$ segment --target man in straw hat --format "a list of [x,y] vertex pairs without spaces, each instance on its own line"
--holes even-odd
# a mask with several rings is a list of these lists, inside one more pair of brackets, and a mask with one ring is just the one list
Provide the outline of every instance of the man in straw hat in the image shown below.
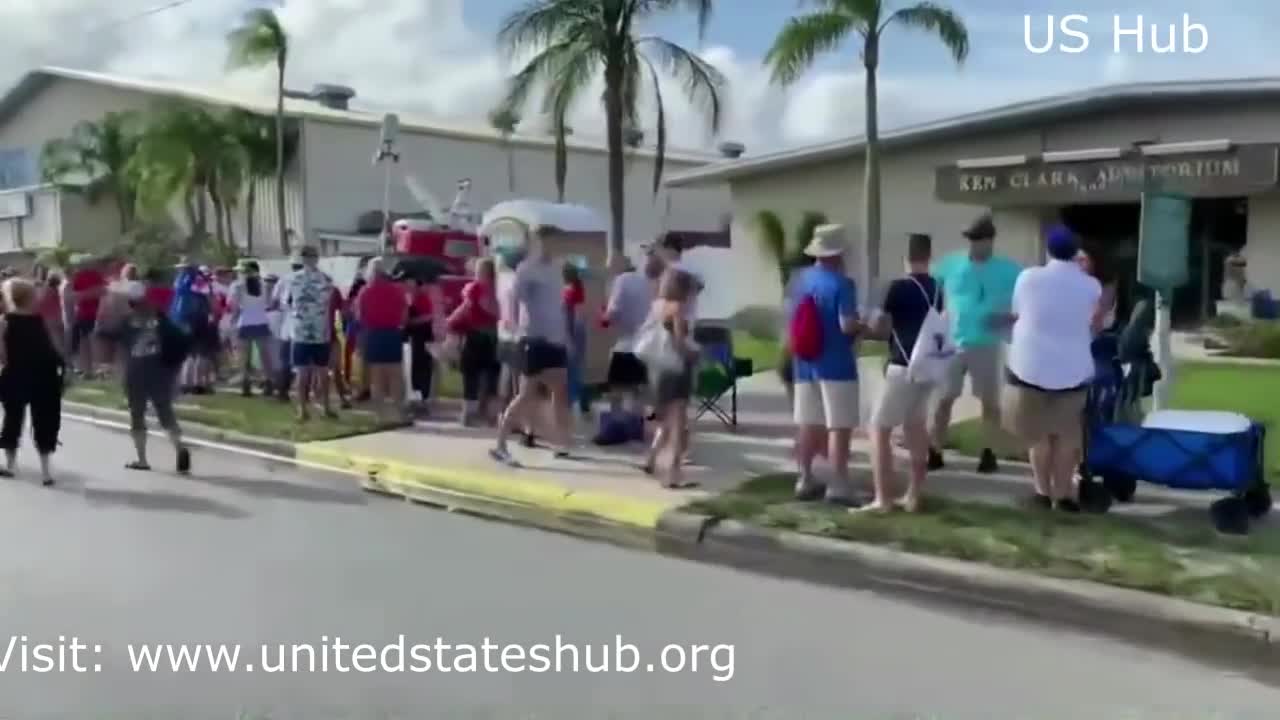
[[953,406],[964,390],[965,378],[969,378],[971,391],[980,401],[987,436],[977,469],[984,473],[997,472],[998,464],[992,446],[1000,435],[1000,394],[1003,383],[1001,349],[1004,332],[997,321],[1008,313],[1012,302],[1014,285],[1022,268],[1013,260],[994,254],[995,226],[989,214],[982,214],[963,233],[969,244],[968,250],[953,253],[939,260],[932,269],[932,275],[942,283],[945,303],[952,322],[953,339],[959,351],[951,366],[950,377],[940,386],[933,415],[931,431],[932,443],[928,460],[929,470],[943,468],[941,448],[945,447]]
[[[851,436],[859,421],[859,391],[854,341],[863,328],[858,316],[856,285],[845,273],[844,256],[848,247],[844,227],[840,225],[824,225],[815,229],[812,240],[804,252],[813,259],[813,266],[804,271],[797,280],[794,289],[798,318],[802,309],[811,299],[820,325],[821,349],[814,357],[794,359],[793,372],[795,386],[794,419],[798,429],[796,453],[800,474],[795,490],[798,499],[811,500],[823,497],[829,502],[851,506],[853,496],[848,467]],[[835,474],[833,481],[824,485],[815,479],[812,465],[825,448]]]

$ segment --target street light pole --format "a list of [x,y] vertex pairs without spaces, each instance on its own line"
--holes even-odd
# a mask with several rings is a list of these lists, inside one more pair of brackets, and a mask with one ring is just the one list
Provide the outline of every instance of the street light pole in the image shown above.
[[398,133],[398,116],[389,113],[383,120],[379,148],[372,159],[375,166],[381,164],[384,168],[384,183],[382,205],[382,230],[380,235],[381,245],[380,251],[386,251],[391,242],[390,200],[393,166],[399,162],[401,155],[394,149]]

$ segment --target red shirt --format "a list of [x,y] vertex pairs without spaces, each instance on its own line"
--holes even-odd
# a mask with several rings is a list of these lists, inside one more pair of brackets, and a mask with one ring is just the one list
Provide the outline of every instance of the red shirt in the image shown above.
[[374,330],[395,330],[403,328],[408,305],[407,299],[402,289],[395,283],[385,280],[375,280],[364,287],[360,292],[357,299],[362,327]]
[[100,296],[82,297],[83,294],[104,289],[106,285],[106,280],[102,273],[95,269],[84,269],[73,274],[71,282],[71,289],[76,294],[75,313],[76,319],[82,321],[92,321],[96,319],[99,311],[100,303]]
[[414,291],[412,302],[412,308],[415,314],[420,317],[430,317],[434,311],[434,307],[429,289],[425,286]]
[[570,308],[575,308],[585,302],[585,293],[584,286],[579,282],[565,285],[562,296],[565,305]]
[[153,285],[146,288],[145,298],[148,304],[160,312],[168,313],[172,305],[173,298],[175,293],[172,287],[163,285]]

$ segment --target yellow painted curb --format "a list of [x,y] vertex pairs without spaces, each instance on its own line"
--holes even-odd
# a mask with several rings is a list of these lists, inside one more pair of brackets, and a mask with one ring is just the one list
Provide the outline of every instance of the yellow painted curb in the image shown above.
[[600,492],[580,492],[555,483],[521,479],[513,473],[503,476],[467,469],[422,466],[351,454],[323,443],[309,443],[296,446],[296,456],[298,460],[354,473],[376,479],[389,485],[406,484],[524,505],[562,514],[585,514],[616,523],[648,530],[656,529],[659,519],[669,508],[667,504]]

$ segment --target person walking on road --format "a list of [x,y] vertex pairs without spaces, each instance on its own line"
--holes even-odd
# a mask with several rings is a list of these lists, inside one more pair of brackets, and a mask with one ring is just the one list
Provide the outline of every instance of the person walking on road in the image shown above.
[[902,427],[906,446],[910,455],[909,482],[906,492],[897,504],[910,513],[920,509],[927,466],[929,443],[927,424],[928,401],[935,384],[910,372],[913,358],[918,358],[920,342],[931,342],[934,338],[922,336],[927,317],[945,310],[940,284],[928,272],[931,255],[931,237],[922,233],[908,236],[907,274],[889,284],[880,311],[868,336],[887,340],[889,355],[884,384],[871,418],[872,459],[875,498],[865,510],[881,513],[895,507],[889,492],[893,471],[892,432]]
[[1002,332],[992,321],[1009,313],[1015,283],[1022,269],[1014,260],[994,254],[996,228],[990,215],[982,215],[963,233],[969,243],[968,250],[949,254],[935,264],[931,274],[941,282],[952,325],[953,338],[959,351],[951,365],[949,377],[938,390],[931,426],[932,444],[927,464],[932,471],[945,466],[941,450],[945,448],[954,405],[963,393],[966,376],[981,406],[986,438],[977,469],[982,473],[998,472],[998,462],[993,447],[1000,436],[1000,396],[1002,385]]
[[141,282],[127,283],[121,290],[128,301],[129,313],[118,320],[114,326],[103,328],[102,332],[116,341],[125,353],[123,383],[130,416],[130,428],[136,452],[136,459],[125,467],[143,472],[151,469],[147,452],[148,435],[146,417],[148,405],[152,407],[161,425],[167,433],[175,453],[177,471],[184,475],[191,471],[191,454],[183,440],[181,429],[174,410],[174,396],[177,376],[191,351],[192,338],[164,312],[152,307],[146,298],[146,288]]
[[61,422],[61,402],[65,362],[43,318],[37,313],[38,289],[26,279],[12,278],[4,281],[3,294],[9,309],[0,321],[0,365],[0,396],[3,400],[4,418],[0,436],[0,446],[5,454],[5,464],[0,470],[0,477],[15,477],[17,456],[26,415],[30,414],[34,443],[40,462],[42,484],[50,487],[54,482],[50,469],[50,458],[57,448]]
[[[860,419],[858,375],[854,344],[863,327],[858,314],[856,284],[845,274],[844,255],[847,249],[844,226],[827,225],[818,227],[804,253],[813,259],[813,266],[803,272],[794,289],[797,300],[792,322],[792,338],[805,326],[803,334],[816,340],[812,348],[793,347],[794,420],[799,429],[796,453],[799,471],[795,492],[798,499],[811,500],[822,498],[831,503],[848,506],[855,505],[848,467],[852,433]],[[813,463],[825,447],[835,474],[833,482],[823,485],[814,476]]]

